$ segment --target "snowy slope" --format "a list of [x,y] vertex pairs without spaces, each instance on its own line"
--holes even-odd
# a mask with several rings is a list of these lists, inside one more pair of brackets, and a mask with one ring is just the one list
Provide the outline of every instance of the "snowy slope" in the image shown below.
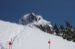
[[21,29],[22,31],[24,26],[15,24],[14,22],[14,24],[9,22],[5,22],[0,20],[0,44],[1,46],[1,42],[4,46],[7,46],[8,42],[8,40],[9,42],[11,38],[12,38],[21,32]]
[[8,44],[8,40],[9,42],[12,38],[12,41],[15,37],[15,40],[13,42],[12,49],[49,49],[48,43],[49,37],[51,42],[50,49],[74,49],[75,47],[75,43],[71,42],[65,40],[60,37],[49,34],[48,34],[45,32],[44,32],[32,25],[31,26],[29,25],[25,25],[25,26],[12,23],[8,22],[5,22],[0,20],[0,49],[3,47],[5,48],[3,49],[9,49]]

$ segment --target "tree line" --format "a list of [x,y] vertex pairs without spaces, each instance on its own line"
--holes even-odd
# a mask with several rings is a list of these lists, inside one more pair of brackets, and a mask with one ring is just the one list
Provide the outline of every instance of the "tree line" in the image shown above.
[[54,24],[53,29],[55,32],[57,36],[61,36],[63,39],[67,39],[69,41],[74,41],[75,43],[75,29],[67,20],[65,23],[65,26],[61,25],[57,26],[57,24]]
[[64,25],[59,25],[55,24],[54,23],[53,28],[49,28],[51,27],[48,25],[43,26],[41,25],[37,26],[37,25],[35,26],[41,29],[41,30],[50,34],[54,34],[63,38],[64,39],[68,40],[69,41],[74,41],[75,43],[75,29],[67,20],[65,23],[65,27]]

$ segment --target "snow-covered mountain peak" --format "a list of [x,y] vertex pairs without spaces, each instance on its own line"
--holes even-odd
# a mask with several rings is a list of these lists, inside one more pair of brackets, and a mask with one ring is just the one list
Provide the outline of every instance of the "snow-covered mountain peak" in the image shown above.
[[37,25],[43,25],[41,26],[45,25],[49,25],[50,24],[51,26],[50,22],[46,21],[48,20],[43,19],[43,17],[39,15],[37,15],[34,13],[30,13],[25,15],[20,19],[19,23],[23,24],[24,25],[30,24],[31,23]]
[[44,19],[43,18],[43,17],[34,13],[30,13],[25,15],[20,19],[20,22],[19,23],[23,25],[31,25],[35,26],[39,28],[43,31],[50,33],[51,33],[53,27],[52,26],[50,22]]
[[20,23],[24,25],[26,25],[33,22],[34,21],[38,21],[42,18],[40,17],[36,17],[38,16],[34,14],[36,13],[29,13],[25,15],[20,19]]

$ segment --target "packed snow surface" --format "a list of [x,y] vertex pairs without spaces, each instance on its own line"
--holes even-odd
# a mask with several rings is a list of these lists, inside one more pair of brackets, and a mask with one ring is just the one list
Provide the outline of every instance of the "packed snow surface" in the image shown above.
[[48,34],[47,33],[42,31],[38,28],[37,28],[33,25],[19,25],[17,24],[4,21],[1,21],[0,19],[0,49],[9,49],[9,45],[8,42],[12,40],[11,39],[13,40],[12,49],[49,49],[49,43],[48,45],[49,38],[51,43],[50,44],[50,49],[75,49],[75,43],[73,42],[67,41],[63,39],[60,37],[54,35]]

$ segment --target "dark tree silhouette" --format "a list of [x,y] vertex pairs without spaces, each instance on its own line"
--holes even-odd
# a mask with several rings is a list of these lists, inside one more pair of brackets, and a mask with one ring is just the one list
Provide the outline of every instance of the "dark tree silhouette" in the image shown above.
[[55,23],[53,27],[55,29],[53,30],[57,33],[55,34],[59,36],[59,29],[57,25]]
[[60,25],[59,29],[60,35],[61,36],[63,37],[65,32],[65,29],[63,25]]

